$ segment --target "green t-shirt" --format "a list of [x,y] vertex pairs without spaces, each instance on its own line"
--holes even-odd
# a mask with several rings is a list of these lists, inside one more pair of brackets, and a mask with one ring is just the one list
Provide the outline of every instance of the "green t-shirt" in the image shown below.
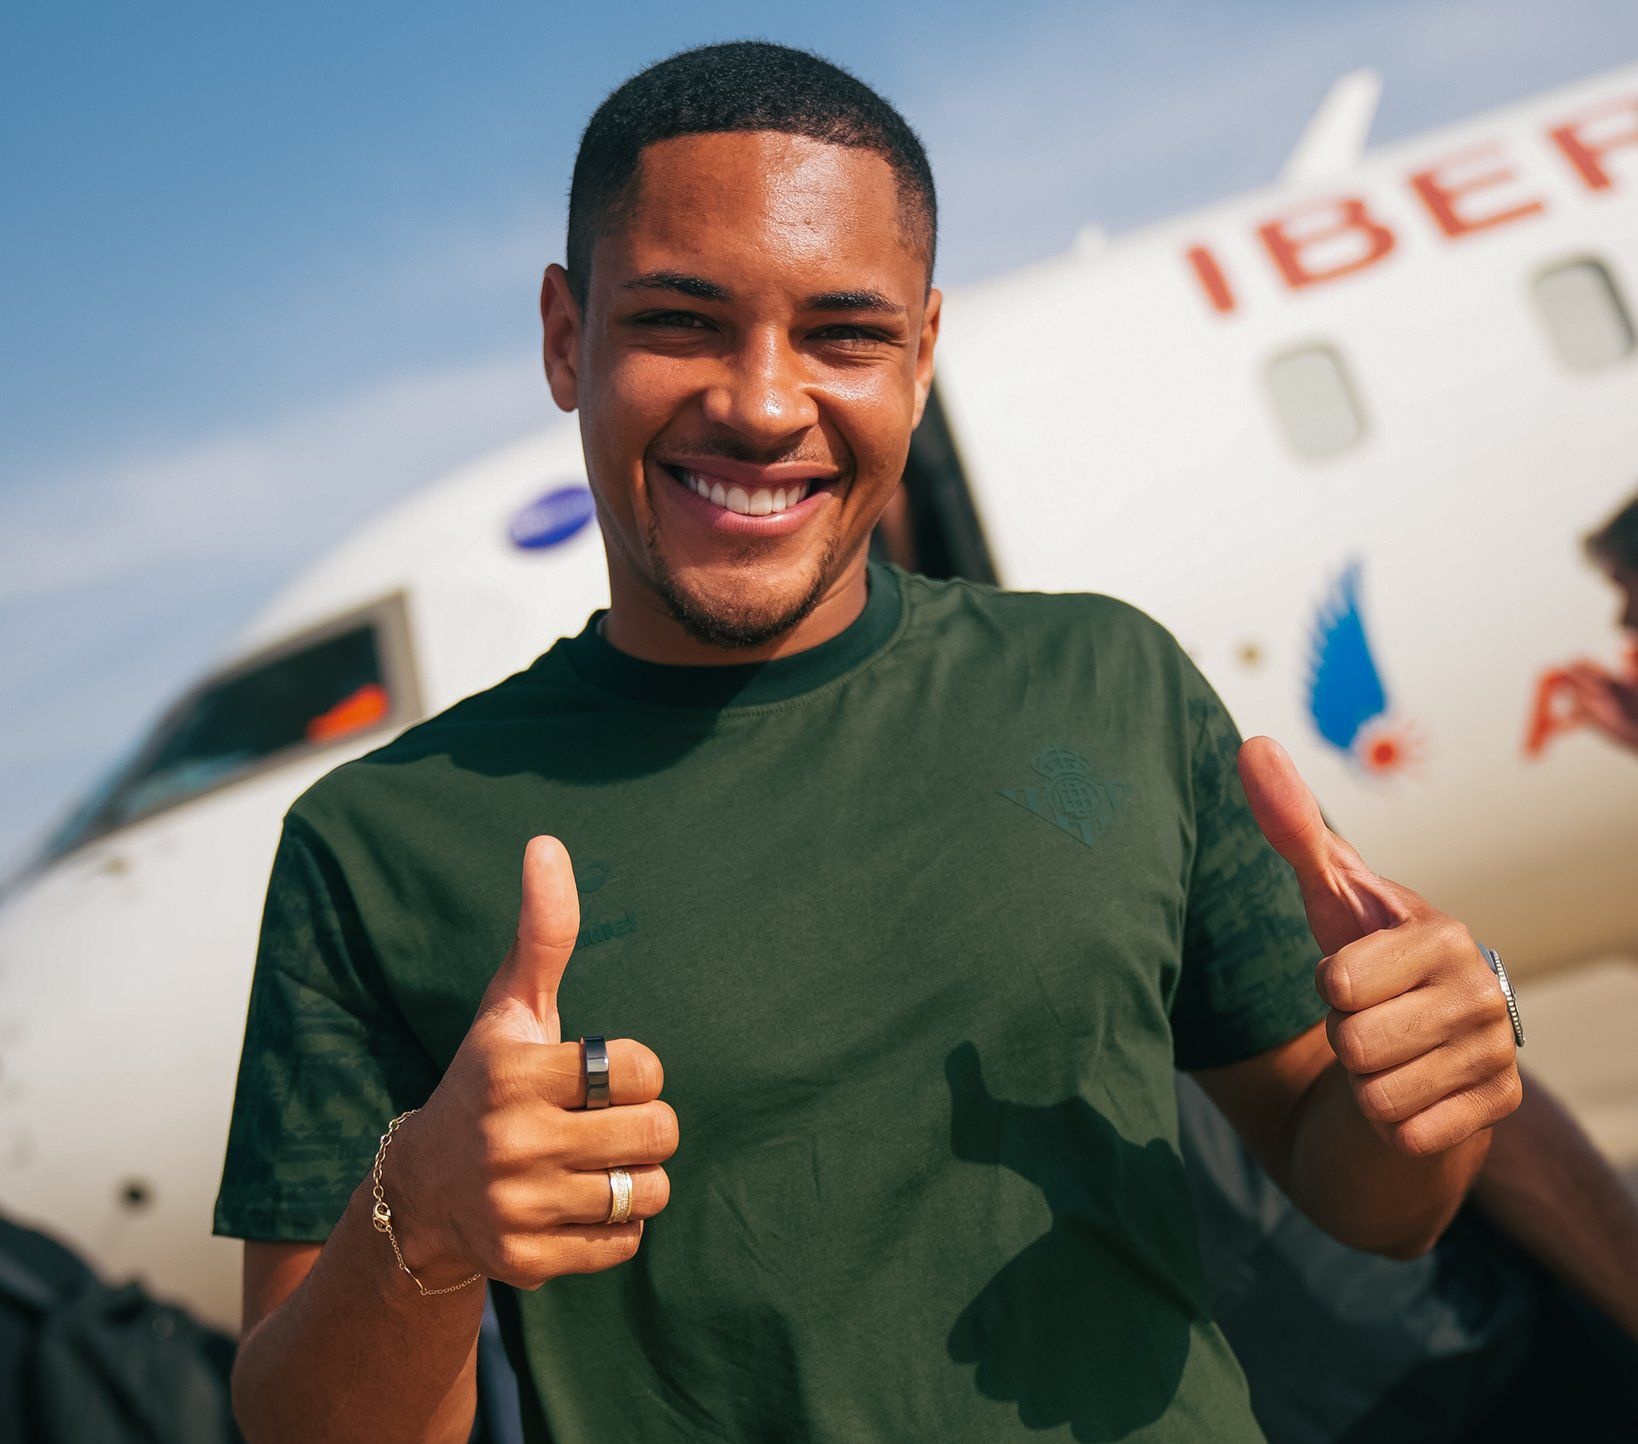
[[631,1035],[659,1053],[681,1129],[670,1202],[629,1264],[522,1293],[495,1288],[534,1437],[566,1444],[680,1440],[1256,1440],[1242,1374],[1210,1316],[1179,1151],[1173,1069],[1224,1065],[1284,1042],[1320,1018],[1311,941],[1291,874],[1258,834],[1235,776],[1236,731],[1219,701],[1167,632],[1137,611],[1103,596],[1015,594],[872,568],[869,604],[853,627],[819,648],[765,665],[675,669],[626,657],[588,628],[516,674],[326,776],[290,809],[270,885],[215,1231],[252,1239],[323,1239],[367,1170],[387,1119],[425,1100],[454,1054],[515,928],[524,842],[551,831],[570,849],[583,924],[560,998],[565,1034]]

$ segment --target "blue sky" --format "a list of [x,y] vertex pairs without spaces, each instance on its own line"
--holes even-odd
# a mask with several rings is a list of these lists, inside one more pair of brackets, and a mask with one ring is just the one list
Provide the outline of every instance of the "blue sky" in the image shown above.
[[553,418],[537,375],[533,298],[542,264],[560,256],[564,193],[580,126],[609,87],[654,58],[692,43],[751,35],[812,47],[849,66],[899,104],[927,142],[942,191],[941,281],[957,284],[1063,249],[1088,221],[1119,230],[1271,180],[1327,85],[1344,70],[1373,64],[1387,80],[1375,139],[1392,139],[1638,58],[1638,7],[1629,0],[1349,0],[1000,5],[832,2],[822,6],[287,3],[257,6],[157,3],[8,6],[0,26],[0,121],[7,202],[0,217],[0,657],[0,864],[36,835],[291,573],[347,528],[456,463]]

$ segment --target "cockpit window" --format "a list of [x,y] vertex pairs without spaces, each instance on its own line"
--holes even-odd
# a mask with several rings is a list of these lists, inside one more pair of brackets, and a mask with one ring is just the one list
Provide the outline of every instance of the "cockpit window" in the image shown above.
[[47,859],[58,857],[96,838],[242,778],[413,716],[416,706],[407,658],[401,602],[396,599],[370,611],[341,619],[233,667],[200,685],[170,711],[128,763],[116,769],[47,847]]

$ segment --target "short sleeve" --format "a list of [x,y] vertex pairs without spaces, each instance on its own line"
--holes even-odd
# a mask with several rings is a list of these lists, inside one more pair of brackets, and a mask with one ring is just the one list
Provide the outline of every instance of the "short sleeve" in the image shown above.
[[419,1105],[437,1083],[436,1073],[392,1004],[342,869],[316,832],[294,813],[285,820],[265,903],[222,1181],[215,1208],[214,1233],[257,1240],[320,1241],[328,1236],[372,1162],[381,1134],[394,1114]]
[[1184,1071],[1223,1066],[1263,1052],[1301,1033],[1326,1014],[1312,977],[1320,952],[1310,933],[1294,874],[1261,835],[1240,783],[1236,763],[1241,738],[1224,705],[1190,663],[1185,688],[1191,746],[1192,792],[1196,838],[1186,905],[1182,965],[1171,1008],[1175,1064]]

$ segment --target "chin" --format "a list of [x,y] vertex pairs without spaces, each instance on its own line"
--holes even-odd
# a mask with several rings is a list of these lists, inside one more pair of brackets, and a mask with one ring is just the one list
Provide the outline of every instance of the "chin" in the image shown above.
[[693,567],[682,573],[675,572],[657,549],[649,556],[656,590],[674,620],[694,639],[714,647],[739,650],[761,647],[790,631],[811,613],[824,594],[830,578],[829,553],[810,568],[772,578],[755,565],[737,566],[727,563],[711,568]]

